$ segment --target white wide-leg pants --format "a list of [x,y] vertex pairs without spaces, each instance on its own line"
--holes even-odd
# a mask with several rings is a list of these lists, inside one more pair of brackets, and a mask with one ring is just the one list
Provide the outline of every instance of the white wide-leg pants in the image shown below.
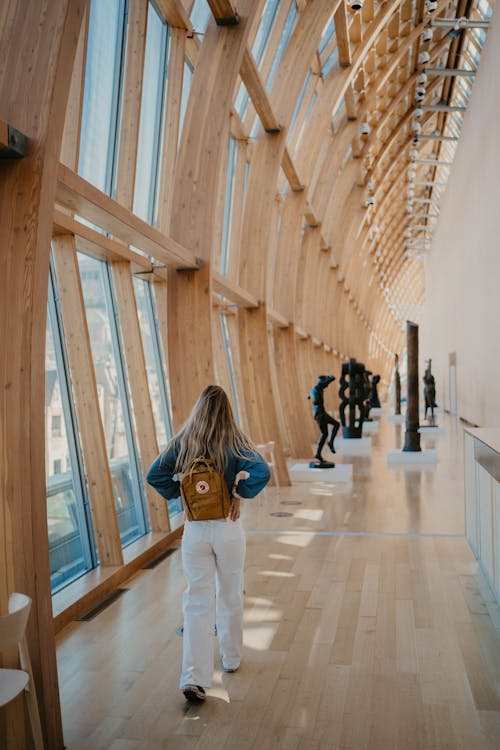
[[185,523],[182,543],[182,560],[187,586],[183,596],[184,627],[183,632],[183,656],[180,683],[181,690],[187,683],[209,688],[212,683],[214,663],[214,627],[216,623],[223,668],[238,668],[242,655],[243,615],[243,575],[246,543],[241,521],[218,520],[213,521],[194,521]]

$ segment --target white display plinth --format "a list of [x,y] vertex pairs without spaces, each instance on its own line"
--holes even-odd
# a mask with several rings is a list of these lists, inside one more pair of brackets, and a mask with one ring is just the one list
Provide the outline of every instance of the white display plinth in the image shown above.
[[379,429],[379,422],[377,421],[371,421],[373,422],[366,421],[368,422],[363,422],[363,426],[362,427],[363,431],[363,435],[367,434],[368,435],[376,433],[378,433]]
[[440,436],[444,434],[444,429],[440,426],[420,425],[419,430],[421,437],[427,437],[431,438],[435,436]]
[[381,416],[385,415],[385,409],[382,407],[372,407],[374,408],[370,408],[369,416],[373,417],[376,416]]
[[371,451],[371,437],[353,438],[340,438],[336,437],[334,442],[335,448],[338,453],[347,454],[367,453]]
[[353,469],[352,464],[337,463],[334,468],[311,468],[308,463],[298,463],[293,465],[289,471],[290,478],[294,481],[301,482],[312,482],[316,481],[337,483],[338,482],[348,482],[352,480]]
[[401,424],[405,423],[406,417],[406,416],[402,414],[396,415],[397,414],[392,414],[388,416],[387,417],[387,421],[388,423]]
[[436,463],[437,458],[435,450],[425,450],[412,452],[408,451],[404,451],[396,449],[387,450],[387,459],[388,463],[412,466],[422,464],[431,464]]

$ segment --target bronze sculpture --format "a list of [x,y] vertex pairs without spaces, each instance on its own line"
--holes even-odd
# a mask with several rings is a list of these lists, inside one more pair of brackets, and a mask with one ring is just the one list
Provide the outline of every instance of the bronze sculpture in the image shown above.
[[334,442],[335,437],[341,424],[329,414],[327,412],[324,406],[324,391],[335,378],[333,375],[319,375],[316,385],[312,388],[311,392],[307,397],[312,401],[313,407],[313,415],[321,432],[314,461],[310,462],[310,468],[334,468],[335,464],[324,460],[322,457],[322,450],[328,437],[328,427],[331,423],[332,428],[328,445],[332,453],[335,453]]
[[418,375],[418,325],[407,320],[407,368],[408,372],[407,381],[407,403],[405,440],[403,450],[405,452],[421,452],[419,425],[419,398]]
[[[364,364],[356,361],[355,358],[350,358],[348,362],[343,364],[340,381],[339,396],[341,400],[340,409],[340,417],[343,429],[343,438],[362,438],[362,427],[366,412],[365,404],[366,396],[366,391],[365,368]],[[349,420],[347,425],[345,411],[347,406],[349,406]]]
[[423,379],[424,385],[424,395],[425,409],[424,418],[427,419],[427,415],[429,408],[431,411],[430,424],[434,426],[435,422],[434,413],[434,409],[437,405],[435,401],[435,380],[431,370],[431,358],[427,362],[427,367],[424,373]]
[[399,358],[398,354],[395,354],[395,414],[400,416],[401,412],[401,382],[399,370]]
[[377,387],[381,379],[380,375],[376,374],[371,379],[370,400],[369,398],[371,408],[380,408],[381,405],[378,394]]

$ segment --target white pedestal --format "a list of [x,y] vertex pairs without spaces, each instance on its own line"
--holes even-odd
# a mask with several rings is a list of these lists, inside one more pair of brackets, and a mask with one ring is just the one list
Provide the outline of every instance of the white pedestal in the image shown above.
[[352,464],[337,463],[334,468],[311,468],[308,463],[295,463],[288,472],[292,481],[303,482],[312,482],[316,481],[336,483],[341,482],[348,482],[352,480]]
[[397,414],[392,414],[388,416],[387,417],[387,422],[389,423],[400,424],[404,424],[406,419],[406,416],[402,414],[396,415]]
[[372,407],[374,408],[370,408],[369,416],[372,417],[378,416],[377,417],[385,415],[385,409],[382,407]]
[[430,438],[440,436],[444,434],[444,429],[440,426],[436,426],[420,425],[419,430],[421,437],[426,437]]
[[378,433],[379,429],[379,422],[377,421],[373,421],[371,422],[363,422],[362,431],[363,429],[363,435],[368,435],[376,433]]
[[403,469],[405,464],[409,467],[428,464],[435,464],[437,459],[436,451],[432,450],[425,450],[418,452],[407,452],[397,449],[387,450],[387,460],[389,464],[399,464]]
[[353,438],[340,438],[336,437],[334,443],[335,448],[338,453],[347,454],[361,454],[371,452],[371,437]]

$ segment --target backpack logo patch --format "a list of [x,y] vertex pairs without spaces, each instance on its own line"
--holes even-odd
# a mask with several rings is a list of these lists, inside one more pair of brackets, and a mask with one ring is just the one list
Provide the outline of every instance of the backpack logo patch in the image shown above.
[[196,484],[195,488],[197,493],[200,494],[205,494],[210,490],[208,482],[204,481],[200,481]]

